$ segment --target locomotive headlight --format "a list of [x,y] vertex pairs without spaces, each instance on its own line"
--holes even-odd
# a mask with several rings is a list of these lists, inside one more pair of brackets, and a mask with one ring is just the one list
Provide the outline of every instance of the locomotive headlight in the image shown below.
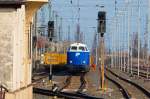
[[72,63],[72,61],[69,62]]
[[41,54],[41,57],[44,57],[44,54]]
[[87,62],[83,61],[84,64]]

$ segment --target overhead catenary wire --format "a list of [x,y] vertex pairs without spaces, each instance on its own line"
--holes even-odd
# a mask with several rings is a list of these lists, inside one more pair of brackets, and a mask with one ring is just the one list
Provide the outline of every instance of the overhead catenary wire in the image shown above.
[[[96,18],[90,18],[80,17],[80,21],[82,22],[87,21],[91,21],[89,22],[96,20]],[[96,8],[100,6],[99,5],[85,4],[80,4],[80,8],[81,7],[83,6],[87,8],[92,6]],[[62,18],[66,21],[72,20],[77,22],[78,18],[77,17],[73,18],[75,17],[68,18],[70,17],[64,17]],[[61,7],[70,6],[74,9],[78,9],[75,7],[78,7],[78,5],[74,3],[73,3],[69,5],[69,2],[67,6],[67,3],[65,5],[61,5],[63,6]],[[125,6],[122,1],[120,5],[118,4],[117,6],[119,10],[126,7]],[[126,38],[125,41],[126,43],[123,44],[125,45],[124,49],[122,47],[122,50],[124,50],[129,49],[129,46],[127,46]],[[132,3],[132,4],[129,5],[134,8],[135,6],[137,9],[138,5],[137,3]],[[130,17],[130,22],[131,20],[133,24],[133,21],[135,22],[134,23],[138,21],[136,21],[134,20],[136,20],[135,17],[136,16],[138,15],[135,15],[133,19],[133,16],[131,19]],[[147,7],[147,4],[143,3],[139,5],[141,6],[139,7]],[[106,6],[110,5],[108,6],[114,6],[114,4],[109,4],[111,3],[104,5]],[[129,28],[129,25],[127,25],[123,27],[125,28],[123,29],[127,29],[128,26]],[[85,27],[81,25],[81,28],[87,28]],[[107,21],[111,21],[111,19],[107,19]],[[138,14],[135,12],[134,12],[133,14]],[[69,0],[72,1],[74,2],[74,0]],[[121,2],[119,0],[116,1]],[[54,6],[58,6],[56,5],[58,4],[54,5]],[[126,32],[128,31],[124,31],[124,33]],[[115,49],[117,46],[119,45],[115,46]],[[125,9],[126,11],[127,12],[127,9]],[[127,21],[126,24],[128,24]],[[133,32],[133,30],[130,31]],[[67,2],[68,2],[69,1],[65,1]],[[133,1],[135,2],[135,0]],[[125,14],[127,15],[127,13]],[[128,53],[130,53],[129,51]],[[126,18],[127,20],[127,17]],[[120,27],[120,24],[119,25]]]

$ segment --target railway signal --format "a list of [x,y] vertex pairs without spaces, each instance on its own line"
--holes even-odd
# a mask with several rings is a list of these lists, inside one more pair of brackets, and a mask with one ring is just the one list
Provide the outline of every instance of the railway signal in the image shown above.
[[106,12],[104,11],[99,11],[98,14],[98,33],[102,34],[101,35],[101,37],[103,37],[105,32],[106,32]]
[[98,14],[98,26],[97,30],[98,28],[98,33],[100,33],[101,37],[100,41],[100,45],[101,51],[100,50],[101,56],[101,70],[100,68],[101,76],[101,89],[104,90],[106,89],[105,86],[104,69],[104,48],[105,50],[104,45],[104,34],[106,31],[106,12],[104,11],[99,11]]
[[48,33],[49,41],[53,41],[52,40],[54,36],[54,21],[49,21],[48,24]]

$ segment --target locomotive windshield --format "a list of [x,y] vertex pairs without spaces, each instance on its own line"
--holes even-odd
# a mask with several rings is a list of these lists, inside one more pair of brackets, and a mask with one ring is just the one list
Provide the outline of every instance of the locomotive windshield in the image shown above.
[[77,50],[77,46],[73,46],[72,45],[71,50]]
[[80,46],[79,49],[81,51],[87,51],[87,48],[82,46]]
[[88,50],[88,49],[85,44],[77,43],[73,43],[75,44],[71,44],[69,50],[70,51],[77,51],[82,52],[80,51],[87,52]]

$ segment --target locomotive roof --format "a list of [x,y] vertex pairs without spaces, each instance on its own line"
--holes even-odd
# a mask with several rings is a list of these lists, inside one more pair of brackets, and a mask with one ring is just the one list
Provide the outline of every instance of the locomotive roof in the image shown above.
[[[89,50],[86,45],[87,44],[78,43],[74,43],[70,45],[70,47],[69,51],[74,51],[72,52],[77,51],[78,51],[81,52],[79,51],[89,52]],[[73,47],[73,48],[72,49],[72,47]],[[77,48],[74,48],[75,47]]]
[[87,47],[85,44],[79,43],[74,43],[69,46],[80,46]]

